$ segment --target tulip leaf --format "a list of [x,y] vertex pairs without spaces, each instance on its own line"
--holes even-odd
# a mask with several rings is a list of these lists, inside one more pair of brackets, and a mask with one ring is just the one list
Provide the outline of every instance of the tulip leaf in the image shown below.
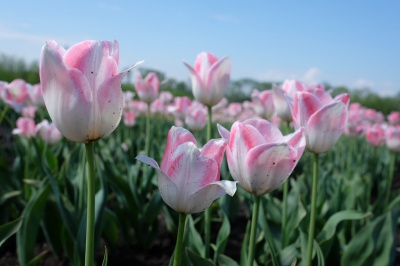
[[107,247],[105,247],[105,251],[103,259],[102,266],[107,266],[108,264],[108,254]]
[[0,226],[0,248],[6,240],[11,236],[17,232],[21,226],[23,217],[22,219],[22,217],[12,221]]
[[222,218],[222,224],[217,236],[215,248],[215,254],[214,252],[215,261],[218,255],[224,253],[228,240],[230,232],[230,225],[228,217],[223,213]]
[[222,266],[239,266],[239,265],[236,261],[229,257],[223,254],[219,254],[217,258],[218,265],[217,263],[217,265]]
[[50,188],[49,184],[44,180],[40,189],[34,193],[28,202],[22,214],[24,218],[20,229],[17,233],[17,245],[18,259],[21,265],[25,265],[34,257],[34,253],[35,243],[38,233],[39,225],[43,218],[44,208],[46,202],[49,196]]
[[204,258],[190,249],[191,248],[186,248],[185,250],[190,262],[191,262],[191,265],[196,266],[215,266],[215,264],[209,260],[205,258]]
[[283,265],[289,265],[295,261],[300,254],[297,248],[298,244],[296,243],[298,242],[294,243],[293,244],[286,247],[282,250],[279,252],[280,256],[280,264]]

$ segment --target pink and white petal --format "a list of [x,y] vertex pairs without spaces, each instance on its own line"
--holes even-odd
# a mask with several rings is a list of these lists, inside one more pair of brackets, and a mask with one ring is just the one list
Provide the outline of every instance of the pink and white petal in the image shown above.
[[333,100],[331,95],[323,89],[315,89],[313,92],[315,96],[317,96],[319,100],[320,100],[323,105],[326,105],[332,103]]
[[350,101],[350,95],[346,93],[338,95],[334,98],[334,101],[342,101],[346,106],[348,108]]
[[214,176],[217,178],[213,181],[217,181],[220,180],[220,169],[223,158],[226,148],[227,144],[227,140],[223,139],[213,139],[211,140],[205,144],[201,150],[201,156],[214,159],[217,162],[218,166],[218,174]]
[[251,125],[255,127],[262,135],[266,143],[274,142],[278,142],[282,140],[283,136],[281,132],[275,125],[264,119],[251,118],[253,119],[244,120],[243,124],[247,125]]
[[214,65],[218,60],[218,58],[212,54],[207,52],[201,52],[197,57],[195,61],[194,68],[195,70],[204,81],[205,79],[207,74],[212,65]]
[[316,153],[320,153],[328,151],[337,141],[344,131],[346,127],[347,119],[348,114],[346,105],[342,101],[338,101],[331,104],[327,105],[322,108],[317,112],[311,116],[307,126],[307,141],[306,148],[310,151]]
[[309,119],[312,114],[313,114],[323,106],[321,102],[314,94],[307,92],[297,92],[295,95],[294,100],[294,104],[292,114],[297,126],[302,126],[306,127]]
[[149,157],[145,155],[137,155],[135,159],[150,166],[159,171],[161,171],[161,170],[158,165],[158,164],[154,159]]
[[217,123],[218,133],[219,131],[220,136],[228,141],[229,141],[230,137],[230,132],[225,128],[221,125]]
[[249,189],[248,191],[256,195],[262,195],[278,188],[289,176],[297,163],[298,154],[296,150],[284,143],[279,144],[266,144],[258,146],[251,150],[249,153],[245,163],[245,170],[248,174],[249,184]]
[[306,145],[305,131],[304,127],[298,128],[295,132],[285,136],[284,135],[283,142],[285,142],[290,146],[291,146],[296,149],[300,149],[303,151]]
[[186,142],[177,147],[170,159],[169,167],[165,172],[163,168],[162,170],[175,183],[180,191],[184,191],[185,195],[189,195],[198,190],[209,183],[213,182],[217,179],[219,167],[216,161],[211,158],[202,157],[198,148],[191,142]]
[[255,127],[251,125],[247,125],[240,122],[236,122],[232,125],[231,129],[229,142],[228,144],[234,154],[238,151],[247,153],[250,149],[258,145],[265,143],[264,137]]
[[210,96],[209,103],[206,105],[211,106],[216,105],[224,96],[226,88],[228,87],[230,79],[231,67],[231,63],[230,58],[226,57],[221,59],[216,63],[210,69],[207,77],[205,86],[207,89]]
[[148,74],[145,79],[146,82],[152,85],[153,88],[157,88],[161,85],[160,84],[159,80],[155,72],[152,72]]
[[49,114],[59,131],[68,139],[79,142],[86,142],[88,138],[87,134],[89,126],[92,103],[92,94],[90,86],[87,80],[79,70],[72,69],[65,65],[62,59],[62,54],[63,50],[54,42],[48,42],[42,49],[40,72],[40,76],[44,100]]
[[183,212],[181,211],[182,207],[181,204],[185,202],[185,200],[181,198],[181,192],[176,185],[166,174],[161,171],[158,171],[158,185],[161,197],[167,205],[173,209],[178,212]]
[[172,126],[168,133],[166,142],[166,146],[161,164],[161,169],[166,172],[169,167],[174,151],[176,150],[178,146],[186,142],[191,142],[195,144],[197,144],[196,140],[192,134],[187,130],[181,127],[178,127]]
[[229,147],[229,145],[226,149],[227,162],[230,174],[234,180],[239,182],[240,184],[241,185],[245,183],[246,183],[245,178],[246,177],[245,173],[242,173],[241,170],[243,167],[238,165],[238,164],[233,158],[232,153]]
[[195,69],[192,68],[188,63],[184,62],[183,62],[186,67],[188,68],[192,83],[192,91],[194,95],[195,99],[196,99],[202,103],[205,103],[209,101],[209,93],[205,91],[208,88],[205,88],[205,83],[204,85],[203,81]]
[[236,191],[236,182],[232,181],[222,180],[224,181],[219,181],[211,183],[207,185],[199,190],[195,192],[187,198],[186,203],[186,213],[196,213],[201,212],[208,208],[212,203],[212,202],[226,194],[233,196]]

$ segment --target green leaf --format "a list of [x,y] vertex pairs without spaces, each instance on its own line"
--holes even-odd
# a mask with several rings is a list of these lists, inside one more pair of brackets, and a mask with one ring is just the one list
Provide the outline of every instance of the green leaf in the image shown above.
[[250,220],[249,220],[246,226],[246,229],[244,238],[242,243],[241,250],[240,265],[242,266],[246,265],[247,261],[248,249],[249,241],[250,229],[251,225]]
[[239,264],[231,258],[223,254],[219,254],[217,258],[218,264],[220,266],[239,266]]
[[193,266],[214,266],[216,265],[209,260],[204,258],[190,249],[191,248],[186,248],[185,250],[187,255],[189,259],[189,260]]
[[49,250],[45,250],[43,251],[37,255],[31,260],[29,262],[27,265],[28,266],[34,266],[36,265],[48,254]]
[[300,254],[297,249],[298,244],[297,243],[293,243],[293,244],[286,247],[282,250],[279,252],[280,262],[281,265],[291,265],[297,258]]
[[36,239],[38,234],[39,225],[43,217],[44,207],[47,200],[50,191],[50,187],[48,183],[44,182],[41,189],[34,194],[32,196],[26,206],[22,214],[24,218],[22,225],[20,229],[17,233],[17,244],[18,260],[21,265],[27,265],[29,260],[33,258]]
[[108,254],[107,247],[105,247],[105,251],[103,260],[102,265],[103,266],[107,266],[108,264]]
[[224,213],[223,212],[222,220],[222,224],[217,236],[215,248],[215,259],[219,254],[223,254],[225,250],[228,240],[230,232],[230,225],[229,220],[226,214]]
[[0,248],[3,244],[7,239],[18,231],[22,223],[22,219],[23,219],[22,217],[7,223],[1,226],[0,227]]

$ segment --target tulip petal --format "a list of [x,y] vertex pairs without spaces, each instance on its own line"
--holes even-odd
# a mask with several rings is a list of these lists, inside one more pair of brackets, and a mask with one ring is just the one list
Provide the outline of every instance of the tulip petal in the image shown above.
[[[223,139],[213,139],[211,140],[205,144],[201,150],[201,156],[211,158],[215,160],[217,162],[218,166],[218,173],[216,176],[215,174],[216,180],[213,181],[217,181],[220,180],[220,169],[223,158],[227,144],[227,140]],[[210,181],[208,182],[214,182],[212,181],[208,180]]]
[[224,97],[225,91],[230,81],[231,63],[230,59],[228,57],[224,57],[214,64],[209,71],[205,86],[208,90],[207,94],[211,97],[208,99],[207,104],[208,106],[212,106],[216,104]]
[[92,104],[92,92],[89,84],[87,80],[78,69],[72,69],[64,63],[63,58],[65,51],[62,47],[57,45],[54,41],[50,41],[43,47],[41,57],[40,76],[44,99],[50,116],[54,122],[58,130],[68,139],[79,142],[85,142],[88,140],[87,129],[89,128],[90,116]]
[[325,106],[311,116],[308,122],[307,127],[307,150],[311,151],[315,153],[320,153],[325,152],[331,148],[337,141],[346,128],[347,116],[347,108],[345,104],[341,101],[337,101]]
[[236,182],[224,180],[223,181],[219,181],[211,183],[202,188],[191,195],[189,197],[187,200],[186,209],[185,213],[197,213],[203,211],[211,205],[213,201],[221,197],[226,194],[233,196],[236,191]]
[[145,155],[139,155],[134,159],[141,161],[143,163],[144,163],[157,170],[160,171],[160,169],[157,162],[152,158],[149,157]]
[[174,126],[169,130],[166,142],[166,146],[161,164],[161,169],[165,172],[167,173],[167,171],[171,162],[171,159],[175,150],[176,150],[178,146],[186,142],[191,142],[195,144],[197,144],[196,140],[192,134],[187,130],[181,127],[176,127]]
[[251,125],[257,129],[262,135],[266,143],[267,142],[277,142],[281,140],[282,140],[283,136],[280,130],[274,125],[268,121],[263,119],[260,119],[255,118],[251,119],[248,119],[243,122],[244,125]]
[[186,67],[188,68],[192,83],[192,90],[195,98],[202,103],[209,102],[209,96],[208,94],[203,92],[205,88],[205,85],[199,75],[192,66],[185,62],[183,62]]
[[230,132],[225,128],[221,125],[217,123],[217,125],[218,131],[221,137],[229,141],[230,136]]
[[245,171],[247,174],[247,183],[243,184],[239,183],[244,189],[256,195],[261,195],[274,190],[278,188],[287,178],[290,175],[297,163],[298,153],[297,151],[285,143],[279,144],[268,144],[260,145],[251,150],[248,155],[245,162]]
[[346,106],[347,107],[349,106],[350,100],[350,95],[348,93],[345,93],[337,95],[334,99],[334,101],[342,101]]
[[323,106],[321,102],[318,97],[317,98],[314,94],[307,92],[296,92],[294,99],[294,104],[292,113],[293,117],[293,120],[295,124],[296,128],[303,126],[306,127],[309,119],[312,114],[313,114]]
[[293,147],[297,149],[297,148],[301,148],[304,150],[306,144],[305,135],[305,129],[302,127],[298,129],[295,132],[290,134],[283,137],[283,142],[286,142],[288,145]]

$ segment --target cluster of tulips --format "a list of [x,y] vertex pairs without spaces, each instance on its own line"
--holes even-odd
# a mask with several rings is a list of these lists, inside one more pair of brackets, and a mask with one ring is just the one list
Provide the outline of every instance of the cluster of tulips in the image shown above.
[[[94,143],[110,134],[118,127],[121,118],[126,127],[134,127],[137,117],[146,116],[146,134],[145,147],[135,159],[155,169],[158,174],[158,188],[164,203],[179,214],[179,223],[172,265],[180,265],[185,247],[184,235],[188,216],[202,212],[205,252],[202,262],[209,260],[211,247],[210,226],[213,214],[209,208],[214,201],[226,194],[233,196],[239,187],[252,197],[252,214],[244,265],[255,265],[255,253],[260,218],[259,214],[263,196],[283,187],[282,227],[287,228],[287,207],[288,179],[306,150],[313,155],[313,172],[308,230],[302,265],[311,265],[320,246],[315,246],[319,167],[319,155],[328,152],[337,142],[342,134],[364,136],[373,147],[385,144],[395,154],[400,151],[400,112],[393,112],[386,118],[374,110],[364,108],[356,103],[350,104],[349,94],[343,94],[333,97],[319,84],[305,84],[295,80],[289,80],[266,91],[253,90],[251,101],[240,103],[228,103],[224,96],[230,80],[231,62],[228,57],[220,58],[205,52],[199,54],[193,66],[185,62],[191,78],[194,101],[187,97],[173,97],[171,93],[158,90],[163,84],[153,71],[144,77],[138,72],[135,85],[136,93],[121,91],[121,82],[126,74],[144,62],[139,62],[122,72],[118,72],[119,49],[117,41],[85,41],[74,45],[67,50],[50,40],[43,46],[40,62],[40,85],[31,85],[21,80],[0,83],[0,96],[7,107],[21,114],[12,133],[28,140],[37,135],[47,144],[57,143],[63,136],[69,141],[85,144],[87,160],[87,187],[85,265],[94,265],[96,175],[101,171],[96,168]],[[160,116],[174,123],[168,133],[164,151],[160,165],[151,156],[151,116]],[[51,122],[44,120],[36,125],[34,120],[36,109],[46,106]],[[220,180],[221,169],[225,156],[232,180]],[[190,131],[200,132],[206,126],[206,142],[201,146]],[[0,123],[5,118],[6,109],[0,115]],[[213,139],[213,132],[218,131],[220,138]],[[119,143],[126,150],[130,148],[126,143]],[[390,197],[390,185],[386,195],[388,202]],[[143,165],[143,173],[147,173],[149,168]],[[285,134],[278,128],[285,125]]]

